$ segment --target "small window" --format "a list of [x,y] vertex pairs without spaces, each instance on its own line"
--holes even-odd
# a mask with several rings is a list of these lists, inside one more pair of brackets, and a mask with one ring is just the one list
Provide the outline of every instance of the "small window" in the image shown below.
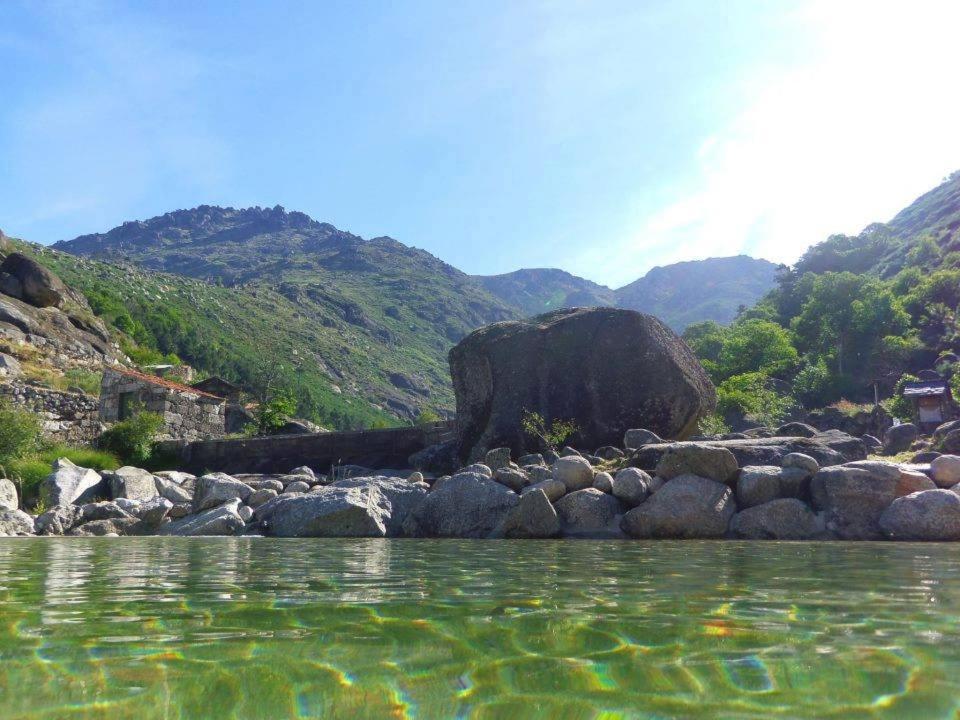
[[119,396],[118,420],[124,420],[132,417],[135,413],[137,402],[137,392],[123,392]]

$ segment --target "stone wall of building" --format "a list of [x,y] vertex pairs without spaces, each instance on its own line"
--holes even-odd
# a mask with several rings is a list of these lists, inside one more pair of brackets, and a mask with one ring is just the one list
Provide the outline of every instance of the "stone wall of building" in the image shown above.
[[161,414],[165,423],[164,439],[193,440],[220,437],[224,434],[225,420],[225,403],[223,399],[142,374],[105,367],[101,389],[99,416],[104,423],[113,423],[121,419],[121,407],[124,395],[131,393],[133,402],[144,410]]
[[92,444],[105,428],[99,418],[99,402],[97,398],[81,393],[65,392],[36,386],[17,380],[0,384],[0,395],[9,399],[15,406],[40,415],[42,419],[44,436],[51,440],[72,444]]

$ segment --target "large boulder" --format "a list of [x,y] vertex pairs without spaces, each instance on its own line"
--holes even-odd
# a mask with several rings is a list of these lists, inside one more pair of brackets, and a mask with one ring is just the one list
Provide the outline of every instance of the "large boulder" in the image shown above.
[[594,488],[588,488],[567,494],[556,503],[555,507],[565,536],[582,537],[604,537],[620,535],[615,519],[621,510],[620,502],[614,497]]
[[[825,512],[826,528],[844,540],[873,540],[885,537],[879,525],[880,517],[897,497],[908,494],[916,489],[916,484],[908,478],[903,478],[900,468],[894,464],[875,461],[861,461],[839,466],[823,468],[811,480],[811,494],[814,507]],[[929,486],[934,487],[931,480]]]
[[0,536],[29,536],[34,534],[34,519],[26,513],[17,509],[4,509],[0,508]]
[[251,487],[227,474],[221,472],[217,472],[202,476],[196,480],[193,502],[193,509],[195,513],[200,511],[218,506],[235,499],[246,500],[253,491]]
[[742,510],[733,516],[730,527],[731,532],[735,537],[750,539],[793,540],[810,539],[822,533],[824,528],[817,516],[804,502],[794,498],[780,498]]
[[498,536],[509,538],[548,538],[557,536],[560,531],[560,523],[557,512],[545,494],[541,489],[535,489],[522,495],[518,503],[507,513],[501,526],[494,534]]
[[448,537],[481,538],[490,536],[503,522],[507,513],[519,503],[520,496],[494,480],[476,473],[461,473],[444,481],[439,487],[435,487],[419,505],[410,513],[404,524],[404,534],[415,537]]
[[225,536],[234,535],[244,528],[245,524],[239,512],[241,504],[239,499],[232,499],[216,507],[172,521],[161,526],[158,532],[161,535],[188,536]]
[[403,524],[409,514],[427,495],[427,489],[425,484],[417,484],[409,482],[404,478],[377,476],[375,477],[357,477],[338,480],[326,487],[333,488],[349,488],[376,489],[390,502],[390,511],[388,516],[385,520],[387,535],[391,536],[400,535]]
[[589,461],[579,456],[560,457],[553,465],[552,472],[554,478],[564,483],[566,490],[570,492],[591,487],[594,479],[594,471]]
[[932,460],[930,464],[932,477],[937,486],[941,488],[951,488],[960,482],[960,456],[952,455],[940,455]]
[[942,489],[931,489],[914,493],[895,499],[880,517],[879,524],[882,531],[890,538],[896,540],[911,540],[934,541],[960,540],[960,495],[950,490]]
[[19,507],[19,503],[17,489],[13,482],[4,478],[0,478],[0,509],[11,510],[17,510]]
[[726,448],[696,443],[675,443],[668,446],[660,458],[654,470],[656,475],[666,480],[685,475],[694,475],[724,483],[729,482],[735,475],[738,469],[738,463],[731,451]]
[[67,289],[59,278],[50,271],[32,259],[20,253],[14,252],[8,255],[0,266],[0,275],[7,275],[19,282],[20,299],[36,307],[60,307],[67,296]]
[[458,445],[461,458],[479,459],[490,448],[505,446],[520,455],[529,441],[520,421],[526,411],[537,412],[548,422],[556,419],[574,421],[578,430],[575,440],[580,448],[619,444],[628,428],[647,428],[665,438],[683,438],[694,431],[698,419],[715,407],[715,389],[692,352],[680,338],[656,318],[633,311],[609,308],[563,309],[523,321],[494,323],[472,333],[450,351],[449,358],[457,405]]
[[685,475],[670,480],[646,501],[623,516],[622,530],[630,536],[640,538],[710,538],[723,537],[736,510],[732,490],[726,485],[707,478]]
[[125,466],[113,471],[104,472],[103,477],[109,484],[111,497],[115,499],[122,498],[143,502],[158,496],[156,481],[150,472],[136,467]]
[[54,462],[52,472],[41,483],[39,493],[42,500],[48,507],[71,504],[102,483],[102,477],[94,470],[80,467],[65,458],[61,458]]
[[901,423],[903,424],[891,426],[886,432],[883,439],[882,454],[887,455],[894,455],[909,450],[914,442],[919,436],[919,429],[914,423]]
[[325,487],[315,492],[297,496],[281,496],[258,509],[256,515],[264,534],[280,537],[384,537],[387,533],[387,524],[390,518],[391,503],[374,484],[361,487]]
[[806,469],[798,467],[750,466],[741,469],[736,484],[737,504],[741,509],[761,505],[779,498],[806,498],[809,494],[809,484],[813,473]]

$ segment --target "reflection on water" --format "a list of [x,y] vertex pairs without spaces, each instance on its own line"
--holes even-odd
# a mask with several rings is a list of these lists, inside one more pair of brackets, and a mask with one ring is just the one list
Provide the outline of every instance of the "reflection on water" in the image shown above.
[[351,718],[874,717],[953,717],[960,707],[960,554],[953,545],[610,542],[190,539],[162,538],[0,539],[0,718]]

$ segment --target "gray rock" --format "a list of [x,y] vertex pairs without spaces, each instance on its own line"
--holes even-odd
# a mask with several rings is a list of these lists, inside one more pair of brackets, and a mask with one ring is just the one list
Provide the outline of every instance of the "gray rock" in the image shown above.
[[115,504],[133,516],[139,516],[141,505],[140,501],[120,497],[114,500]]
[[506,515],[519,501],[519,495],[493,480],[475,473],[458,473],[428,494],[424,500],[410,513],[403,526],[404,534],[417,537],[449,537],[480,538],[490,536],[502,523]]
[[530,454],[523,455],[517,460],[519,466],[538,465],[545,465],[544,456],[538,453]]
[[81,519],[81,511],[79,507],[72,505],[57,505],[37,517],[34,523],[36,534],[41,535],[63,535],[70,531]]
[[581,457],[584,455],[582,453],[574,448],[569,446],[565,446],[560,450],[559,455],[561,457]]
[[537,483],[553,479],[552,471],[549,467],[538,465],[527,465],[524,469],[528,476],[531,483]]
[[617,499],[594,488],[589,488],[569,493],[554,504],[560,522],[564,536],[589,537],[614,537],[620,534],[616,519],[622,509]]
[[549,478],[540,482],[528,486],[521,491],[522,494],[535,490],[540,490],[544,492],[547,497],[551,502],[555,502],[564,496],[567,492],[566,487],[561,481]]
[[643,429],[628,429],[624,435],[623,442],[624,448],[630,450],[639,448],[649,444],[656,444],[664,442],[657,434],[649,430]]
[[154,476],[160,477],[182,486],[188,483],[192,483],[196,481],[196,476],[189,473],[178,471],[157,471]]
[[255,491],[249,495],[246,502],[249,507],[257,508],[272,500],[278,496],[277,490],[270,488],[265,488],[260,490]]
[[798,468],[806,472],[811,476],[820,470],[820,466],[816,459],[806,454],[793,452],[785,455],[781,463],[782,467],[787,468]]
[[287,484],[284,488],[283,494],[300,494],[308,492],[310,489],[310,485],[302,481],[297,481]]
[[482,463],[474,463],[461,469],[457,474],[474,473],[489,478],[493,478],[493,472],[488,466]]
[[67,534],[74,536],[120,536],[134,533],[132,532],[139,522],[136,518],[129,517],[127,518],[117,518],[94,520],[73,527]]
[[607,460],[607,461],[619,459],[625,456],[624,455],[623,451],[613,446],[603,446],[595,451],[594,455],[602,460]]
[[741,469],[736,485],[736,496],[738,507],[743,508],[748,508],[764,504],[781,497],[780,482],[781,468],[774,466],[748,466]]
[[731,520],[730,529],[734,536],[747,539],[794,540],[810,539],[820,536],[824,531],[824,526],[815,513],[803,502],[795,498],[783,498],[772,500],[766,503],[747,508],[735,514]]
[[292,497],[283,495],[256,510],[255,515],[264,534],[279,537],[385,537],[392,504],[376,487],[338,487],[328,486],[319,491]]
[[270,489],[279,494],[284,491],[284,483],[274,477],[264,476],[241,476],[234,478],[247,485],[253,490],[257,490]]
[[310,467],[303,465],[305,466],[299,466],[289,471],[288,475],[301,476],[307,477],[315,479],[316,477],[315,473]]
[[817,429],[808,424],[799,422],[789,422],[776,429],[776,436],[783,437],[813,437],[818,433]]
[[406,481],[413,484],[425,482],[425,478],[422,472],[416,471],[411,473]]
[[731,451],[722,447],[696,443],[675,443],[668,446],[656,466],[654,474],[666,480],[685,475],[693,475],[723,483],[728,483],[735,477],[738,467],[737,460]]
[[960,456],[954,455],[941,455],[931,460],[930,465],[932,478],[938,487],[943,488],[951,488],[960,482]]
[[509,538],[547,538],[556,537],[560,532],[560,522],[556,510],[542,490],[535,489],[522,495],[519,501],[506,515],[501,526],[494,534],[498,536]]
[[142,503],[140,510],[139,516],[145,528],[152,529],[159,527],[164,520],[168,515],[173,506],[172,502],[165,498],[157,496]]
[[388,536],[396,536],[402,533],[403,524],[410,512],[425,499],[429,491],[429,487],[424,484],[413,484],[399,477],[375,476],[352,478],[337,481],[328,487],[371,489],[375,489],[383,495],[389,502],[389,515],[385,520]]
[[241,505],[238,511],[238,513],[241,518],[245,523],[249,523],[254,517],[254,510],[249,506],[245,505]]
[[34,519],[29,515],[21,510],[0,508],[0,536],[8,537],[21,536],[30,536],[34,534]]
[[239,499],[234,498],[226,501],[221,505],[172,521],[161,526],[157,534],[162,535],[185,536],[227,536],[234,535],[244,528],[245,524],[239,513],[241,503]]
[[555,461],[552,468],[552,476],[564,484],[568,492],[584,489],[592,487],[594,476],[594,470],[587,460],[578,456],[565,456]]
[[4,353],[0,353],[0,376],[11,378],[18,377],[23,373],[19,362],[12,356]]
[[882,453],[886,455],[892,455],[909,450],[913,443],[919,436],[919,428],[912,423],[904,423],[888,428],[884,435]]
[[154,477],[156,489],[160,496],[174,503],[187,503],[192,502],[193,496],[185,487],[167,478],[158,475]]
[[217,473],[206,474],[197,479],[193,503],[194,513],[218,506],[234,499],[245,501],[253,491],[251,487],[224,473]]
[[945,489],[932,489],[914,493],[895,499],[880,517],[879,524],[884,534],[895,540],[946,541],[951,540],[960,540],[960,495]]
[[68,291],[60,279],[52,272],[34,260],[18,252],[11,252],[0,265],[0,273],[8,274],[20,282],[20,297],[26,302],[38,308],[55,307],[60,307],[68,295]]
[[90,469],[79,467],[66,458],[61,458],[53,463],[53,471],[41,483],[39,493],[42,500],[48,507],[72,504],[88,491],[99,486],[102,479],[98,473]]
[[502,467],[494,471],[494,476],[497,481],[516,492],[520,492],[528,483],[528,477],[524,472],[507,467]]
[[9,510],[16,510],[20,507],[16,485],[8,479],[0,478],[0,510],[4,509]]
[[605,493],[612,494],[613,490],[613,477],[607,472],[599,472],[595,475],[592,487]]
[[649,496],[651,479],[649,475],[640,469],[632,467],[622,468],[613,478],[612,487],[612,495],[620,500],[629,508],[635,507],[644,501]]
[[125,519],[133,517],[132,515],[123,509],[115,502],[109,501],[104,502],[90,503],[81,506],[79,522],[88,522],[97,520],[120,519]]
[[506,467],[510,464],[511,458],[511,451],[509,447],[500,447],[489,450],[485,455],[484,460],[484,464],[490,468],[495,473],[498,469]]
[[191,514],[192,510],[192,503],[175,503],[168,513],[168,517],[172,520],[183,518]]
[[142,502],[159,496],[156,481],[152,473],[137,467],[125,466],[113,471],[103,472],[104,479],[108,482],[112,499],[125,498]]
[[646,501],[623,516],[622,527],[623,531],[634,538],[714,538],[724,536],[736,509],[732,491],[726,485],[707,478],[690,475],[683,475],[670,480]]
[[811,482],[811,491],[814,507],[824,511],[828,530],[836,533],[841,539],[860,540],[878,539],[884,536],[878,523],[880,516],[898,495],[900,472],[897,466],[867,462],[824,468],[816,474]]
[[873,435],[869,434],[865,434],[861,436],[861,439],[867,447],[871,450],[875,450],[878,448],[882,447],[882,442],[878,438]]

